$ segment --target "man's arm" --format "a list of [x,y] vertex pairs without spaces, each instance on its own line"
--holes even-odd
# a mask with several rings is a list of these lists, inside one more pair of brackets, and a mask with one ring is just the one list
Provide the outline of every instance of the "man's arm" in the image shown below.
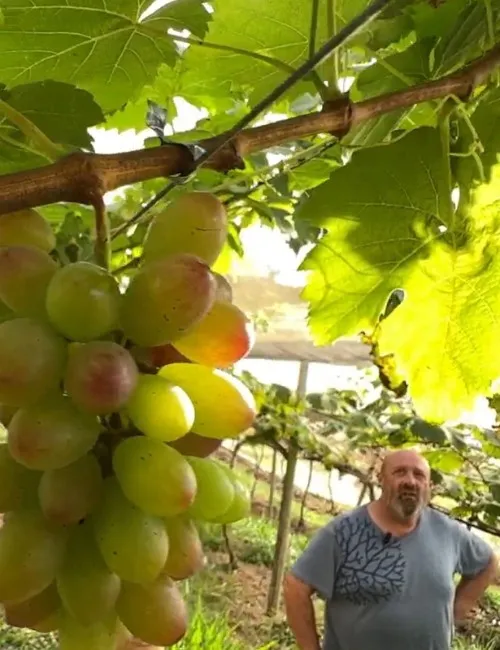
[[479,536],[474,533],[461,524],[456,522],[457,556],[457,563],[456,570],[462,576],[455,593],[454,610],[454,617],[457,622],[464,621],[474,607],[489,585],[494,582],[498,571],[498,561],[491,546]]
[[478,601],[484,593],[489,585],[493,584],[498,576],[498,562],[493,552],[491,557],[485,568],[473,576],[462,576],[455,593],[454,610],[454,617],[457,622],[464,621],[469,613],[475,606]]
[[318,531],[291,568],[284,581],[284,592],[287,620],[296,638],[297,643],[301,650],[320,650],[320,643],[317,630],[312,598],[315,593],[326,601],[333,596],[336,559],[336,548],[332,526],[335,522],[331,522]]
[[286,577],[284,583],[284,598],[286,615],[288,623],[295,637],[297,643],[301,650],[320,650],[320,643],[318,634],[312,597],[314,592],[311,587],[297,578],[293,574],[289,573]]

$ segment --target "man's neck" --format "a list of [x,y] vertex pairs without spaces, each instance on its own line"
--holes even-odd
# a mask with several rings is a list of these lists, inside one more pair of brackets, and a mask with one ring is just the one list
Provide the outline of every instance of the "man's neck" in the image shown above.
[[419,512],[408,518],[398,518],[386,504],[381,500],[377,500],[368,504],[368,512],[374,523],[386,533],[390,533],[396,536],[403,536],[412,532],[418,524],[421,512]]

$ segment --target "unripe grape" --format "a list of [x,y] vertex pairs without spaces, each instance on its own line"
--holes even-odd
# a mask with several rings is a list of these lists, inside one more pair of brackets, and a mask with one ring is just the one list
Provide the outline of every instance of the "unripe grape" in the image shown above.
[[151,347],[132,346],[130,352],[138,364],[142,364],[154,368],[158,368],[171,363],[189,363],[190,361],[179,352],[175,348],[172,344],[166,344],[161,346]]
[[47,290],[51,280],[58,269],[56,262],[45,252],[37,248],[18,246],[0,247],[0,300],[18,316],[46,318],[46,309],[45,305]]
[[248,355],[255,341],[255,331],[252,323],[238,307],[228,302],[214,302],[210,311],[194,326],[185,334],[175,340],[175,347],[186,357],[194,362],[217,368],[227,368]]
[[196,476],[197,486],[197,491],[194,501],[190,507],[187,514],[195,519],[199,519],[203,521],[212,521],[227,511],[230,507],[234,498],[234,488],[232,482],[227,475],[221,468],[219,464],[210,459],[205,459],[193,457],[188,457],[187,459],[193,469]]
[[38,485],[41,477],[40,473],[27,469],[12,458],[6,443],[0,444],[0,512],[4,513],[21,508],[29,506],[36,506],[38,498]]
[[157,375],[140,375],[136,388],[129,400],[126,409],[129,416],[136,427],[143,433],[151,437],[164,441],[170,441],[181,437],[189,431],[194,421],[195,415],[193,404],[185,392],[179,387]]
[[18,410],[10,422],[8,429],[8,444],[10,453],[15,460],[30,469],[41,470],[49,470],[64,467],[77,460],[88,452],[95,445],[101,430],[99,422],[95,417],[81,412],[67,398],[59,397],[58,398]]
[[249,491],[233,470],[222,462],[217,463],[226,474],[233,486],[234,492],[234,496],[230,506],[224,513],[215,517],[213,521],[220,524],[231,524],[246,518],[251,515],[251,500]]
[[229,282],[223,275],[216,272],[213,272],[217,285],[216,296],[215,300],[222,302],[227,302],[231,303],[233,299],[233,290]]
[[17,407],[13,406],[9,406],[4,404],[0,404],[0,422],[4,427],[8,427],[10,421],[17,410]]
[[165,519],[166,528],[169,539],[169,552],[166,563],[162,572],[175,580],[183,580],[188,578],[200,571],[203,567],[205,562],[205,558],[201,541],[196,527],[193,521],[187,517],[182,515],[172,518]]
[[55,581],[45,589],[39,593],[28,599],[18,603],[5,606],[5,619],[8,625],[15,627],[28,628],[35,630],[39,629],[41,625],[45,625],[48,619],[53,618],[61,604]]
[[254,397],[246,385],[238,379],[221,370],[194,363],[188,364],[177,363],[168,365],[160,369],[159,375],[184,389],[193,403],[195,410],[195,421],[193,425],[193,431],[202,436],[220,439],[234,438],[249,428],[253,423],[256,413],[256,406]]
[[4,302],[0,300],[0,323],[16,318],[16,315]]
[[102,478],[100,466],[96,458],[91,454],[86,454],[74,462],[61,468],[46,471],[42,475],[38,489],[39,498],[42,510],[46,518],[51,521],[63,525],[75,524],[84,519],[98,504],[102,494]]
[[196,191],[183,193],[172,201],[163,211],[155,216],[151,223],[144,241],[144,259],[146,263],[164,258],[171,254],[186,253],[194,255],[203,260],[210,266],[216,261],[225,243],[228,229],[226,210],[221,201],[214,195],[207,192]]
[[0,324],[0,402],[5,406],[22,406],[36,403],[58,392],[64,370],[67,346],[64,340],[48,327],[36,321],[26,318],[17,318]]
[[121,579],[107,567],[97,545],[93,532],[91,522],[89,520],[74,528],[68,543],[63,563],[57,575],[57,586],[65,608],[74,619],[83,625],[89,625],[104,620],[113,613],[121,585]]
[[125,405],[135,389],[138,378],[138,370],[135,362],[130,353],[120,345],[110,341],[94,341],[87,343],[70,345],[69,356],[65,376],[65,387],[72,400],[79,408],[90,413],[102,415],[118,411]]
[[115,477],[110,477],[105,480],[103,500],[92,517],[92,523],[96,540],[103,558],[110,571],[116,574],[123,580],[141,583],[151,582],[159,575],[167,559],[169,546],[167,533],[162,519],[147,514],[127,499]]
[[181,453],[185,456],[191,456],[203,458],[207,457],[214,453],[222,444],[222,439],[206,438],[191,431],[184,436],[176,440],[170,441],[169,445]]
[[182,639],[186,632],[188,623],[187,609],[180,592],[175,583],[167,575],[161,575],[154,583],[140,585],[138,584],[124,583],[117,603],[117,612],[122,622],[133,635],[146,643],[163,647],[173,645]]
[[105,620],[90,624],[82,624],[77,621],[67,612],[63,610],[60,615],[59,636],[59,643],[58,650],[116,650],[117,644],[119,637],[119,622],[115,613],[110,614]]
[[28,600],[48,587],[54,580],[58,569],[62,561],[67,535],[66,529],[47,522],[39,510],[18,510],[10,513],[4,517],[4,522],[0,532],[0,602],[7,604],[14,604]]
[[176,516],[186,510],[194,500],[196,492],[196,478],[191,466],[181,454],[161,441],[144,436],[134,436],[123,440],[115,449],[113,457],[113,469],[123,491],[127,498],[138,507],[150,514],[162,517]]
[[33,209],[27,208],[11,213],[0,215],[0,246],[29,246],[37,248],[48,253],[52,251],[56,245],[56,239],[53,231],[49,224],[40,213]]
[[216,288],[216,282],[207,265],[200,259],[190,255],[178,254],[144,265],[132,278],[123,297],[121,315],[123,329],[127,337],[136,344],[147,347],[158,346],[171,342],[181,335],[203,318],[213,304]]
[[67,338],[77,341],[89,341],[100,337],[119,327],[119,311],[120,295],[118,285],[112,275],[103,269],[87,262],[81,261],[64,266],[55,273],[47,289],[46,307],[49,318],[54,327]]

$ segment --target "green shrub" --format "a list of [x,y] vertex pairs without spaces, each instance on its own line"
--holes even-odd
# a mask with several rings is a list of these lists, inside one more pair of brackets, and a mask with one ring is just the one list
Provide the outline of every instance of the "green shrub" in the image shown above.
[[[271,566],[273,561],[276,538],[276,527],[275,523],[261,517],[250,517],[230,527],[229,533],[231,541],[238,559],[247,563],[267,566]],[[200,532],[205,547],[214,551],[220,551],[225,549],[221,526],[203,525]],[[290,540],[290,552],[289,559],[292,563],[306,546],[308,539],[304,534],[292,533]]]

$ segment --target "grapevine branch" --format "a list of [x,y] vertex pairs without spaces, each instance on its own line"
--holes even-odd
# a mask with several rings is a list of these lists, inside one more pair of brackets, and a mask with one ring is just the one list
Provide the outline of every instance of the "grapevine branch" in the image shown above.
[[[95,197],[123,186],[157,178],[189,173],[192,168],[193,160],[188,148],[175,144],[166,144],[159,147],[116,154],[73,153],[50,165],[31,170],[0,176],[0,214],[60,202],[72,202],[95,205]],[[250,154],[290,141],[323,133],[344,134],[357,125],[399,109],[408,108],[416,104],[444,98],[451,95],[466,99],[475,87],[483,83],[500,64],[500,44],[456,73],[432,81],[356,103],[348,102],[342,105],[326,105],[322,111],[243,130],[236,135],[231,142],[219,149],[221,141],[227,141],[227,133],[197,143],[207,151],[217,151],[206,165],[218,171],[228,171],[241,165],[241,159]]]

